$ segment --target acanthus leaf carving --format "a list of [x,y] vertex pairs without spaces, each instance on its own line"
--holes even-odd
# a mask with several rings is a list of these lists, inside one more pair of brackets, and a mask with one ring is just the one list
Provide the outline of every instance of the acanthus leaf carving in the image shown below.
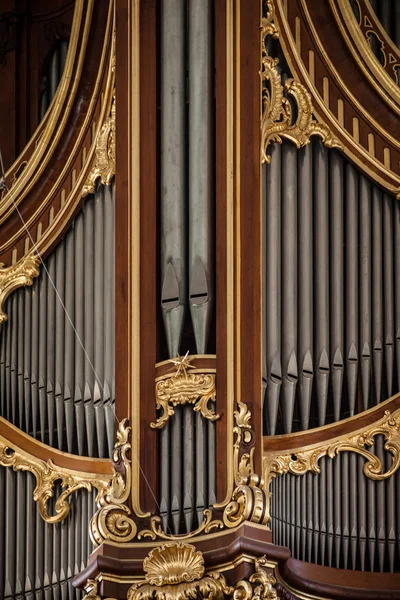
[[[261,163],[270,163],[271,157],[267,152],[270,145],[275,142],[280,143],[286,138],[300,148],[310,143],[311,136],[318,135],[326,146],[330,148],[334,147],[341,148],[341,144],[326,125],[316,121],[313,114],[314,110],[312,103],[311,96],[304,86],[292,78],[287,79],[283,85],[278,67],[279,60],[270,56],[267,47],[267,38],[271,37],[276,38],[280,36],[274,21],[274,9],[272,0],[266,0],[266,14],[261,23],[261,42],[262,48],[261,71],[262,102],[261,137]],[[292,106],[290,99],[294,102],[295,110]]]
[[15,264],[8,267],[4,267],[3,263],[0,263],[0,325],[7,320],[7,316],[4,311],[4,304],[8,296],[15,290],[20,287],[25,286],[32,285],[34,278],[39,276],[39,272],[40,258],[33,253],[29,253]]

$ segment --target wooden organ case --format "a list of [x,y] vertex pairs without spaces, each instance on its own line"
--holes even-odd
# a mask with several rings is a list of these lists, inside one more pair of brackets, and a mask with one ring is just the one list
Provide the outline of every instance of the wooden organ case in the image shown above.
[[[350,0],[77,0],[57,4],[48,14],[21,1],[0,17],[0,65],[21,92],[11,119],[3,112],[1,147],[6,169],[1,179],[0,218],[0,598],[169,600],[200,597],[217,599],[400,598],[400,161],[399,14],[397,4]],[[12,93],[1,92],[1,105],[9,107]]]

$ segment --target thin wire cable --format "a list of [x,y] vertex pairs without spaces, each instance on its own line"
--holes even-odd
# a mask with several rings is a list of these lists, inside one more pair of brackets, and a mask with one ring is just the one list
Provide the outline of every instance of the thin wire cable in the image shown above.
[[[58,299],[78,341],[81,346],[90,366],[101,389],[104,395],[104,388],[101,383],[100,379],[80,337],[70,316],[43,259],[41,254],[29,230],[6,182],[1,151],[0,152],[0,163],[2,171],[2,176],[0,182],[0,188],[5,190],[9,193],[11,201],[32,244],[32,246],[37,255],[46,274],[55,292]],[[142,476],[150,492],[159,512],[160,512],[160,507],[153,490],[141,466],[138,458],[131,448],[131,454],[135,460],[138,466]],[[113,403],[113,411],[114,419],[119,426],[120,422],[115,413],[115,402]],[[173,534],[168,525],[168,528],[172,538],[178,537]]]

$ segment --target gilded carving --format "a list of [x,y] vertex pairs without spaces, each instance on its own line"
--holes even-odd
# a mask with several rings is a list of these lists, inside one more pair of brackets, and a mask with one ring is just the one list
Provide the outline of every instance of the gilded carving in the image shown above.
[[[80,489],[85,489],[90,492],[95,487],[98,491],[97,499],[99,500],[107,485],[108,480],[96,474],[81,473],[59,467],[50,459],[46,462],[18,449],[12,448],[7,440],[0,437],[0,466],[11,467],[16,471],[29,471],[36,477],[36,486],[33,493],[33,499],[38,503],[39,513],[44,520],[49,523],[57,523],[66,518],[70,511],[70,504],[69,499],[71,495]],[[60,480],[63,491],[55,502],[55,515],[48,515],[48,502],[54,495],[54,485]]]
[[4,267],[3,263],[0,263],[0,325],[7,320],[7,316],[4,311],[4,304],[8,296],[16,289],[23,286],[32,285],[33,281],[33,278],[39,276],[39,269],[40,259],[32,253],[30,253],[17,262],[16,264],[9,267]]
[[[270,36],[277,38],[279,34],[274,21],[274,11],[272,1],[268,0],[267,5],[267,16],[262,19],[261,28],[262,51],[261,68],[262,102],[261,141],[261,163],[270,163],[271,157],[267,152],[269,145],[275,142],[282,143],[283,138],[292,142],[299,148],[309,144],[311,136],[316,135],[320,136],[327,147],[336,147],[341,148],[341,144],[333,135],[327,126],[316,121],[313,116],[314,111],[310,94],[302,84],[289,77],[282,86],[281,76],[278,70],[279,60],[268,55],[266,39]],[[296,108],[293,110],[289,97],[293,100]]]
[[96,141],[95,156],[95,162],[88,176],[82,191],[82,197],[95,192],[96,184],[99,179],[102,184],[106,185],[110,185],[115,173],[115,91],[114,93],[111,108],[111,114],[103,124],[98,133]]
[[[366,461],[363,468],[364,473],[370,480],[380,481],[391,477],[398,469],[400,465],[400,408],[393,413],[386,411],[384,416],[371,427],[365,431],[331,440],[322,445],[308,448],[294,449],[289,453],[281,455],[265,454],[263,461],[264,476],[267,486],[275,476],[290,472],[294,474],[302,475],[309,471],[319,473],[320,469],[318,464],[321,458],[326,455],[332,458],[341,452],[354,452],[364,457]],[[385,441],[384,449],[392,455],[392,461],[390,466],[387,470],[379,458],[365,447],[372,446],[377,435],[382,435]]]
[[208,406],[208,402],[215,400],[216,395],[215,384],[215,378],[213,374],[207,374],[187,373],[188,369],[194,368],[190,363],[192,359],[187,352],[184,357],[179,357],[170,361],[176,366],[176,372],[166,379],[159,380],[156,385],[156,408],[163,411],[156,421],[151,423],[149,427],[160,429],[164,427],[168,421],[174,414],[174,407],[180,405],[193,404],[193,410],[201,413],[203,417],[209,420],[214,421],[220,417]]
[[219,571],[206,574],[203,554],[190,544],[178,542],[173,542],[151,550],[143,565],[145,575],[144,580],[135,583],[129,588],[127,600],[180,600],[202,598],[208,598],[212,600],[222,600],[230,598],[237,600],[277,600],[277,594],[274,588],[276,581],[273,575],[266,573],[263,567],[267,564],[265,556],[255,560],[255,572],[247,579],[241,580],[233,587],[228,585],[224,576]]
[[117,433],[117,440],[114,447],[113,456],[113,475],[107,487],[99,498],[97,511],[90,522],[90,536],[94,545],[100,545],[103,541],[108,540],[127,543],[134,539],[137,533],[137,526],[132,516],[131,510],[127,505],[131,487],[131,464],[127,454],[131,449],[131,445],[129,441],[130,428],[126,418],[119,425]]

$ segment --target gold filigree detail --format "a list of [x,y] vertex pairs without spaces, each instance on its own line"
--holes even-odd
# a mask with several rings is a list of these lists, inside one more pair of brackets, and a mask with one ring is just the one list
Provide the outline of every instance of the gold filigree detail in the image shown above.
[[110,185],[115,173],[115,93],[114,91],[111,109],[111,114],[103,124],[98,133],[96,141],[95,156],[95,162],[88,176],[82,191],[82,197],[94,192],[96,187],[97,180],[100,179],[101,183],[105,185]]
[[202,598],[210,598],[210,600],[222,600],[226,596],[231,596],[234,590],[228,585],[223,575],[219,573],[213,573],[209,575],[205,575],[204,559],[202,553],[196,549],[193,545],[175,542],[163,545],[151,551],[143,564],[145,575],[144,581],[135,583],[129,588],[127,600],[178,600]]
[[255,573],[250,576],[249,580],[240,580],[235,586],[233,597],[234,600],[277,600],[278,596],[275,588],[276,580],[274,576],[265,572],[263,567],[267,565],[267,561],[265,556],[255,560]]
[[177,359],[171,359],[171,363],[176,366],[176,373],[165,379],[160,380],[156,385],[156,409],[162,409],[162,413],[155,422],[150,423],[150,427],[156,429],[162,429],[174,414],[174,407],[180,405],[193,404],[193,410],[200,413],[205,418],[212,421],[219,419],[220,415],[216,414],[214,410],[209,407],[208,403],[215,400],[216,395],[215,382],[215,376],[212,374],[202,374],[188,373],[188,369],[196,368],[190,364],[192,359],[187,352],[184,358],[178,355]]
[[[279,60],[268,55],[267,46],[267,38],[271,36],[276,38],[280,35],[274,22],[274,11],[272,1],[267,0],[267,15],[261,22],[262,57],[261,74],[262,98],[261,143],[261,163],[270,163],[271,157],[267,152],[268,147],[275,142],[282,143],[283,138],[292,142],[299,148],[309,144],[311,136],[316,135],[320,136],[327,147],[343,147],[325,124],[318,123],[313,117],[314,111],[310,94],[302,84],[289,77],[282,86],[280,73],[277,68]],[[293,110],[289,97],[293,100],[297,109]]]
[[219,572],[205,573],[204,559],[202,553],[196,549],[193,545],[173,542],[152,550],[144,561],[143,566],[145,573],[144,581],[140,581],[133,584],[128,591],[127,600],[192,600],[200,597],[215,600],[231,599],[236,600],[277,600],[278,596],[274,586],[276,581],[273,575],[265,572],[264,567],[268,564],[265,556],[255,560],[255,572],[247,579],[240,580],[234,587],[228,585],[224,576]]
[[96,546],[107,540],[124,543],[129,542],[134,539],[137,533],[137,526],[134,520],[130,509],[126,503],[129,497],[131,488],[131,462],[127,455],[131,448],[129,440],[130,428],[126,418],[119,423],[113,454],[113,475],[107,488],[99,499],[98,508],[90,523],[90,537]]
[[251,427],[251,414],[244,403],[237,402],[239,410],[234,412],[235,421],[234,464],[235,481],[236,487],[233,492],[231,500],[224,509],[223,518],[224,525],[229,528],[234,527],[245,521],[266,525],[268,521],[267,501],[268,496],[265,490],[264,479],[255,473],[253,460],[255,444],[255,435]]
[[149,538],[154,539],[158,538],[166,540],[178,539],[183,540],[191,538],[203,533],[207,534],[216,529],[222,529],[224,525],[221,519],[213,519],[213,512],[210,508],[203,511],[204,516],[203,520],[197,529],[186,534],[173,535],[165,533],[162,527],[162,519],[158,516],[152,516],[150,519],[150,529],[142,529],[138,534],[138,539]]
[[[109,480],[96,474],[74,472],[58,466],[50,459],[46,462],[31,455],[22,450],[13,448],[8,441],[0,437],[0,465],[7,467],[12,467],[14,471],[29,471],[36,477],[36,486],[33,493],[33,499],[38,503],[39,513],[44,520],[49,523],[57,523],[66,518],[70,511],[70,504],[69,500],[72,494],[81,489],[87,489],[90,493],[94,487],[98,490],[97,501],[99,501],[107,485]],[[55,514],[51,515],[48,512],[48,502],[54,495],[54,485],[59,481],[63,490],[55,502]]]
[[24,286],[32,285],[33,279],[39,275],[39,270],[40,258],[31,253],[25,256],[14,265],[8,267],[4,267],[3,263],[0,263],[0,326],[8,318],[3,309],[7,297],[17,288]]
[[[381,481],[392,476],[400,468],[400,408],[392,414],[388,410],[375,424],[365,431],[331,440],[322,445],[314,445],[309,448],[294,449],[289,453],[277,456],[271,453],[264,455],[263,463],[264,475],[267,486],[276,476],[290,472],[294,474],[302,475],[310,471],[314,473],[320,473],[319,461],[324,456],[334,457],[341,452],[354,452],[364,457],[366,461],[363,468],[364,473],[370,480]],[[385,439],[384,449],[392,455],[392,462],[388,470],[378,457],[365,447],[374,445],[374,438],[381,434]]]
[[86,584],[84,588],[85,592],[85,595],[82,600],[102,600],[100,595],[99,597],[98,592],[98,580],[88,579]]

